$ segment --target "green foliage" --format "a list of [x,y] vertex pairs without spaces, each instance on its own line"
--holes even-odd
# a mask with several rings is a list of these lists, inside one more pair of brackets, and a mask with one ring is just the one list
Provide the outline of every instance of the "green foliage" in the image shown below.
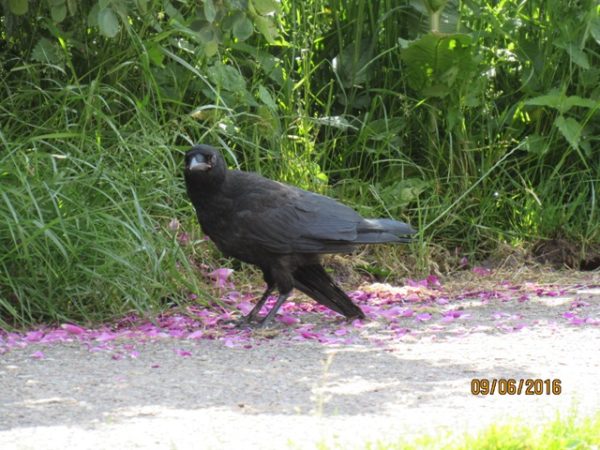
[[[600,63],[600,16],[596,1],[462,2],[457,1],[275,0],[134,1],[6,0],[0,2],[0,90],[1,194],[0,242],[13,249],[3,257],[0,279],[0,315],[19,322],[64,316],[74,319],[90,316],[112,297],[110,311],[118,311],[117,302],[151,308],[157,296],[185,292],[183,280],[197,279],[189,264],[211,257],[190,247],[179,248],[163,225],[174,217],[187,224],[194,222],[181,188],[179,154],[193,142],[208,142],[223,148],[231,165],[339,197],[368,216],[392,216],[410,221],[423,231],[418,251],[421,270],[427,270],[429,242],[455,253],[484,256],[502,243],[517,244],[559,235],[586,245],[600,242],[596,198],[600,177]],[[113,262],[94,273],[114,288],[84,291],[95,282],[85,267],[94,267],[103,248]],[[76,255],[89,255],[84,264],[72,265]],[[98,233],[97,248],[85,240]],[[71,274],[59,261],[78,268]]]
[[[390,442],[385,437],[376,442],[369,442],[355,448],[370,450],[411,450],[415,449],[482,450],[493,449],[497,450],[562,449],[595,449],[600,439],[600,415],[596,414],[588,417],[577,417],[573,412],[563,417],[558,417],[550,422],[535,426],[516,419],[489,426],[476,434],[460,432],[451,432],[420,436],[414,439],[401,439],[396,442]],[[324,450],[342,448],[338,445],[331,445],[324,442],[318,444],[318,448]]]

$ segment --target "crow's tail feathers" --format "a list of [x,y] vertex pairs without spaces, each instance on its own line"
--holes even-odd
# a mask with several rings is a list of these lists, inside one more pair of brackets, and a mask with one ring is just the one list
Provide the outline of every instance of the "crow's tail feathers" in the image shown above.
[[335,311],[349,319],[359,318],[364,320],[365,316],[362,310],[356,305],[352,301],[334,282],[321,265],[314,264],[300,267],[293,273],[295,283],[295,287],[321,304]]
[[390,219],[365,219],[357,228],[357,236],[354,242],[362,244],[375,243],[397,242],[402,243],[408,243],[414,240],[407,236],[417,233],[411,226],[403,222]]

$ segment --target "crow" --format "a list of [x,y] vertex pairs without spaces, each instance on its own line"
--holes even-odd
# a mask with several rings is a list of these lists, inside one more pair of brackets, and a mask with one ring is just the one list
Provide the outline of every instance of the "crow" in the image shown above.
[[363,312],[330,277],[320,263],[320,254],[349,253],[359,244],[411,242],[410,235],[416,232],[409,224],[389,219],[365,219],[352,209],[331,198],[268,179],[254,173],[228,169],[225,160],[216,149],[208,145],[195,145],[186,153],[184,175],[187,193],[195,209],[200,226],[223,254],[256,266],[261,269],[267,286],[262,296],[250,313],[239,322],[240,326],[256,321],[260,311],[272,292],[277,288],[279,295],[275,305],[258,325],[267,326],[295,287],[319,303],[344,316],[349,320],[365,317]]

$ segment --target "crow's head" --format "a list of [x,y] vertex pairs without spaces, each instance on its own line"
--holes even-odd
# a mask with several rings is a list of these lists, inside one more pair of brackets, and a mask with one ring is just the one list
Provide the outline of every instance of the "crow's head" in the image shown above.
[[219,152],[214,148],[208,145],[203,145],[199,144],[192,147],[185,155],[185,166],[184,173],[188,187],[191,183],[198,186],[202,185],[206,187],[219,185],[224,181],[227,169],[225,161]]

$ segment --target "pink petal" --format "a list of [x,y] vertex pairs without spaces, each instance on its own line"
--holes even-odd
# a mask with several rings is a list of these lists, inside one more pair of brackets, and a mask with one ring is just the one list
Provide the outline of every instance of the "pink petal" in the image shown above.
[[415,318],[416,320],[421,321],[428,321],[431,319],[432,315],[429,313],[424,312],[426,313],[421,313],[416,315]]
[[570,324],[575,325],[582,325],[586,323],[586,319],[578,318],[579,317],[574,317],[569,320],[569,322]]
[[66,323],[68,324],[63,324],[62,323],[61,328],[67,331],[68,333],[76,335],[80,335],[84,333],[85,333],[85,329],[76,325]]
[[472,272],[480,276],[486,276],[490,274],[492,270],[482,267],[477,266],[472,269]]
[[203,337],[204,335],[204,331],[202,330],[198,330],[191,333],[187,336],[187,339],[199,339]]
[[214,280],[215,287],[221,288],[225,287],[227,283],[228,278],[233,272],[233,270],[228,268],[220,268],[213,271],[208,274],[209,277]]
[[44,336],[44,332],[40,331],[31,331],[27,333],[26,332],[25,339],[27,342],[39,342]]
[[101,334],[97,336],[95,340],[99,342],[107,342],[113,340],[117,338],[117,334],[110,332],[105,331],[101,333]]
[[30,355],[31,357],[31,358],[39,360],[41,359],[45,359],[46,358],[45,354],[41,351],[36,351]]
[[180,224],[178,220],[174,218],[174,219],[171,220],[168,225],[168,228],[173,231],[177,231],[180,227]]
[[185,357],[189,357],[193,354],[190,351],[178,348],[179,349],[174,349],[174,351],[178,356]]
[[289,325],[293,325],[300,322],[301,321],[297,318],[289,314],[283,314],[279,316],[277,316],[277,320],[282,323],[289,326]]
[[426,281],[427,281],[429,285],[434,286],[442,286],[438,277],[434,275],[429,275],[428,277],[427,275]]
[[415,313],[414,312],[412,309],[406,309],[401,313],[401,317],[413,317]]

